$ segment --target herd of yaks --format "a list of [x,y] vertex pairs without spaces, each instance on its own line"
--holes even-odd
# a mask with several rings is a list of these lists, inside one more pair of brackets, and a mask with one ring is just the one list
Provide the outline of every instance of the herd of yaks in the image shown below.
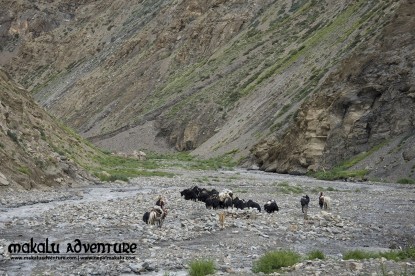
[[[180,192],[181,196],[186,200],[201,201],[205,203],[206,208],[211,209],[216,209],[221,208],[226,209],[230,207],[240,209],[250,208],[254,208],[261,212],[261,206],[256,202],[250,199],[248,201],[242,200],[237,197],[233,198],[233,192],[228,189],[223,190],[222,192],[218,192],[216,189],[208,190],[204,188],[199,188],[197,185],[192,188],[186,189]],[[275,200],[268,200],[264,205],[264,210],[269,213],[278,212],[279,208]],[[329,208],[330,198],[323,195],[323,192],[321,192],[319,198],[319,204],[321,208],[327,209]],[[310,200],[309,196],[305,194],[300,200],[301,205],[303,213],[307,211]]]
[[[248,208],[256,209],[261,213],[261,207],[258,203],[251,200],[246,201],[237,197],[233,198],[233,191],[226,189],[219,193],[216,189],[209,190],[195,186],[195,187],[187,189],[180,192],[181,196],[186,200],[201,201],[205,203],[206,208],[211,209],[216,209],[220,208],[224,209],[231,208],[243,209]],[[165,206],[166,201],[163,197],[159,196],[155,206],[143,215],[143,221],[147,224],[157,224],[160,228],[168,212]],[[267,201],[264,205],[264,210],[269,213],[279,212],[279,207],[274,199]],[[326,196],[325,197],[321,191],[319,198],[319,202],[320,208],[328,209],[330,204],[330,198]],[[308,205],[310,200],[309,195],[304,195],[300,200],[302,208],[302,212],[305,213],[305,219],[307,216]]]

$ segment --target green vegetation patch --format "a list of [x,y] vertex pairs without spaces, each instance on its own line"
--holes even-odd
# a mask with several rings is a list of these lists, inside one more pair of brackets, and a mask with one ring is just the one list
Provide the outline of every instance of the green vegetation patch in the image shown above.
[[415,184],[415,180],[410,178],[402,178],[398,180],[397,183],[402,184]]
[[171,167],[172,166],[180,167],[192,170],[208,170],[229,169],[233,169],[237,164],[237,162],[233,160],[232,155],[235,153],[232,151],[224,155],[208,159],[202,159],[192,156],[188,152],[184,152],[169,154],[162,154],[152,153],[147,155],[147,162],[151,161]]
[[350,170],[348,169],[357,164],[384,146],[387,143],[385,142],[374,147],[367,152],[363,152],[350,159],[345,161],[338,166],[330,170],[326,171],[320,171],[312,173],[310,175],[318,179],[327,180],[336,180],[341,179],[356,178],[363,179],[365,175],[370,171],[366,170]]
[[307,259],[310,260],[318,259],[323,260],[325,259],[325,256],[323,252],[319,250],[315,250],[310,252],[309,252],[307,256]]
[[323,180],[335,180],[353,178],[363,178],[368,172],[368,170],[362,170],[348,171],[341,168],[335,168],[329,171],[320,171],[312,174],[315,178]]
[[348,251],[343,254],[343,259],[346,260],[361,260],[375,258],[382,258],[382,257],[388,260],[398,261],[412,259],[410,260],[415,260],[415,247],[412,246],[402,250],[394,250],[386,252],[371,252],[360,250],[356,250]]
[[[96,164],[88,169],[102,181],[112,181],[119,180],[128,181],[128,178],[133,177],[149,177],[153,176],[168,177],[173,177],[175,173],[161,171],[166,168],[176,167],[194,170],[204,170],[231,169],[236,166],[236,162],[232,159],[230,155],[226,155],[219,157],[204,160],[196,158],[185,152],[170,154],[147,153],[147,160],[140,160],[133,158],[118,156],[102,152],[93,158]],[[198,179],[197,182],[203,182],[208,181],[208,179]],[[216,182],[220,180],[212,180]]]
[[167,172],[154,170],[163,166],[154,159],[144,160],[138,160],[133,158],[129,158],[118,156],[103,153],[94,157],[94,161],[99,165],[91,169],[93,174],[97,177],[102,181],[113,181],[117,180],[128,181],[128,178],[133,177],[150,177],[154,176],[167,177],[173,177],[175,174]]
[[31,172],[29,168],[25,166],[21,166],[17,168],[18,171],[24,174],[29,175],[31,174]]
[[211,260],[193,260],[189,265],[189,275],[192,276],[203,276],[207,275],[212,274],[215,272],[215,266],[213,261]]
[[286,181],[282,181],[284,182],[274,184],[277,188],[280,193],[289,194],[299,194],[304,192],[303,188],[299,186],[295,185],[292,185]]
[[163,177],[172,177],[176,174],[167,172],[159,171],[134,170],[122,169],[117,169],[115,170],[110,170],[103,172],[95,172],[94,175],[100,179],[102,181],[113,181],[120,180],[128,182],[128,179],[132,177],[152,177],[156,176]]
[[227,169],[231,169],[235,167],[236,166],[236,162],[229,156],[219,156],[221,157],[216,157],[204,160],[196,159],[195,159],[193,163],[190,164],[189,168],[195,170],[210,170]]
[[278,251],[273,251],[267,253],[255,262],[253,266],[253,272],[257,273],[261,272],[269,274],[277,271],[281,268],[291,266],[297,263],[301,260],[301,256],[297,253],[289,250],[280,250]]
[[353,251],[348,251],[343,254],[343,259],[346,260],[362,260],[366,259],[377,258],[379,257],[379,253],[374,252],[370,252],[361,250],[351,250]]

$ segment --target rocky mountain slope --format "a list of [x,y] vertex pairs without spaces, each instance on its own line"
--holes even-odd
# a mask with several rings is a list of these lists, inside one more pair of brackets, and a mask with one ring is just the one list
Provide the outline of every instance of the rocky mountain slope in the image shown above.
[[8,190],[39,188],[45,188],[55,186],[66,186],[74,184],[80,185],[88,174],[79,168],[75,162],[87,161],[89,153],[94,153],[96,150],[84,144],[80,137],[72,133],[54,120],[31,99],[30,94],[19,85],[14,82],[4,70],[0,69],[0,191],[4,192]]
[[264,169],[272,171],[289,172],[305,172],[309,170],[328,169],[363,152],[374,154],[370,159],[354,167],[369,170],[370,176],[380,179],[385,177],[396,181],[403,176],[415,178],[415,116],[414,112],[415,108],[415,1],[408,1],[399,7],[391,23],[386,26],[379,36],[369,42],[368,47],[343,61],[338,68],[324,82],[318,92],[299,108],[294,125],[278,143],[265,142],[258,145],[256,152]]
[[[255,156],[249,161],[259,163],[263,170],[300,173],[331,167],[363,150],[367,150],[387,139],[395,138],[411,130],[411,119],[403,120],[394,128],[391,120],[400,115],[385,115],[384,109],[397,110],[398,101],[386,105],[386,93],[391,97],[396,94],[388,89],[404,83],[401,89],[410,96],[413,85],[409,71],[407,79],[388,84],[388,79],[400,75],[411,66],[410,43],[412,21],[413,1],[367,1],[287,0],[283,1],[257,0],[246,1],[232,0],[199,1],[195,0],[153,1],[74,1],[33,2],[22,1],[5,1],[6,8],[0,15],[2,40],[0,62],[19,82],[33,92],[38,102],[96,144],[111,150],[131,151],[135,149],[147,149],[160,151],[187,150],[204,157],[231,154],[235,159]],[[374,72],[363,72],[371,64],[383,73],[379,84]],[[357,117],[371,113],[372,119],[362,120],[349,132]],[[389,46],[400,47],[401,39],[407,50],[393,52]],[[385,56],[392,59],[376,66],[376,59]],[[345,95],[332,106],[339,90]],[[355,103],[353,93],[364,98]],[[413,114],[409,105],[403,112]],[[374,167],[374,160],[364,167]],[[390,65],[390,70],[377,68]],[[395,35],[394,27],[401,30]],[[371,106],[375,98],[378,104]]]

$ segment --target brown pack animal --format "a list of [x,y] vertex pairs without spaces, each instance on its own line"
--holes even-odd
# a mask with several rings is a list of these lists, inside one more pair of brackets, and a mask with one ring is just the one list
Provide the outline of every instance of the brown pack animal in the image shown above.
[[146,212],[143,217],[143,221],[151,225],[156,225],[156,224],[161,228],[165,218],[166,217],[168,212],[166,208],[165,207],[165,203],[166,203],[165,199],[160,196],[157,201],[155,206],[154,206],[150,212]]

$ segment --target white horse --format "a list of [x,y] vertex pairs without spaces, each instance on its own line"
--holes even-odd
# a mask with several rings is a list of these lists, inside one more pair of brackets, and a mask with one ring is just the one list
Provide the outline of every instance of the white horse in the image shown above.
[[331,198],[327,196],[325,196],[324,197],[323,192],[321,192],[319,198],[319,202],[320,208],[327,210],[331,207],[330,206]]
[[323,201],[323,208],[326,210],[330,209],[331,198],[327,196],[324,196]]
[[323,206],[325,210],[331,209],[330,208],[330,206],[331,198],[330,198],[327,196],[325,196],[324,199],[324,204]]

